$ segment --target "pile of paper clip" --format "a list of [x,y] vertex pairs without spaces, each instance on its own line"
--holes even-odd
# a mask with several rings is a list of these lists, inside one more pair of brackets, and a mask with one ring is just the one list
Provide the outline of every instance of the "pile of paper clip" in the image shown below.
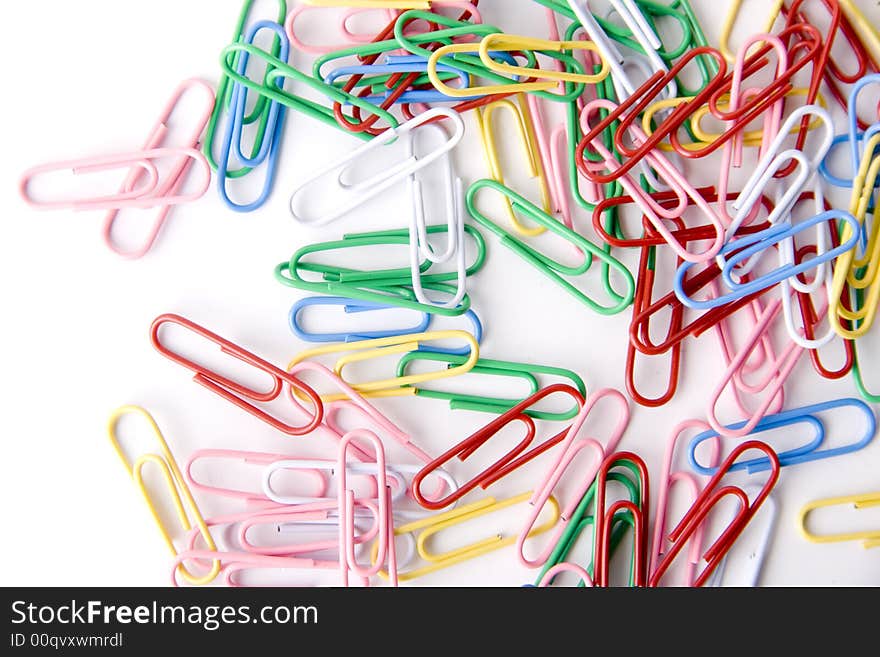
[[[303,460],[280,454],[205,448],[179,466],[151,415],[139,406],[122,407],[111,416],[110,439],[151,508],[171,552],[174,583],[245,585],[248,571],[338,569],[343,585],[398,584],[500,549],[534,571],[534,586],[549,586],[565,571],[582,586],[612,586],[612,559],[628,564],[626,582],[634,586],[717,584],[726,556],[760,508],[771,509],[783,468],[857,452],[873,440],[879,394],[867,390],[860,341],[874,325],[880,298],[880,242],[874,216],[880,176],[880,107],[867,102],[866,87],[880,87],[880,35],[851,0],[775,0],[766,31],[730,45],[739,0],[732,4],[719,46],[709,44],[688,0],[608,0],[605,14],[587,0],[536,0],[546,14],[545,38],[511,34],[483,20],[478,0],[309,0],[261,17],[248,0],[220,57],[219,88],[191,79],[177,89],[141,149],[40,166],[25,173],[20,191],[33,207],[106,211],[105,236],[110,247],[131,258],[147,253],[173,208],[199,199],[212,183],[232,210],[246,213],[262,206],[272,194],[286,133],[308,130],[310,118],[354,136],[350,150],[330,156],[295,186],[288,205],[295,222],[326,227],[327,242],[302,245],[274,269],[277,283],[308,293],[290,309],[289,323],[297,338],[316,344],[282,367],[180,315],[160,315],[150,331],[154,348],[208,390],[288,436],[339,443],[337,460]],[[595,314],[632,313],[628,341],[609,334],[599,344],[627,352],[627,390],[588,389],[575,371],[485,357],[480,350],[483,326],[468,294],[495,239],[526,263],[516,276],[543,275]],[[670,427],[664,468],[651,477],[640,455],[619,449],[633,405],[661,407],[675,396],[685,346],[707,332],[716,335],[726,371],[706,387],[705,416]],[[383,398],[418,394],[486,415],[484,427],[433,455],[418,446],[419,427],[400,428],[379,410]],[[308,331],[302,317],[320,305],[360,314],[407,308],[419,317],[410,327],[344,333]],[[861,398],[842,398],[793,409],[786,403],[784,386],[796,364],[808,357],[818,378],[852,377]],[[187,331],[268,377],[266,387],[253,388],[192,360],[171,346],[170,331]],[[100,197],[37,200],[34,179],[66,169],[82,176],[121,175],[119,191]],[[880,546],[880,529],[833,534],[812,530],[808,515],[821,506],[880,504],[880,493],[851,490],[842,476],[838,498],[803,501],[799,530],[809,542],[855,541]],[[495,530],[490,514],[519,504],[519,528],[442,553],[430,547],[436,533],[471,520]],[[409,223],[396,230],[342,234],[332,223],[369,212],[370,199],[399,192]],[[541,186],[537,202],[508,186],[497,143],[511,136],[522,142],[529,170]],[[515,399],[453,392],[449,380],[472,373],[525,380],[531,396]],[[555,456],[547,472],[534,472],[532,490],[503,500],[480,495],[548,450]],[[511,424],[523,438],[467,482],[456,469]],[[120,419],[140,416],[155,432],[158,449],[131,459],[121,445]],[[482,145],[487,177],[468,184],[455,174],[454,151],[467,139]],[[152,227],[143,246],[125,250],[112,237],[121,211],[143,213]],[[662,395],[639,391],[633,375],[637,358],[671,363]],[[315,44],[300,32],[302,14],[318,11],[339,24],[339,44]],[[862,414],[864,430],[844,446],[827,446],[831,411]],[[259,470],[262,485],[251,490],[223,487],[211,473],[241,461]],[[348,249],[379,253],[390,244],[408,248],[409,267],[391,269],[379,254],[370,267],[353,264]],[[352,370],[389,355],[398,360],[394,375],[356,382]],[[813,437],[797,448],[775,449],[763,441],[796,424]],[[180,527],[170,527],[145,474],[159,472]],[[205,518],[195,500],[211,497],[237,502],[236,513]],[[358,33],[352,26],[365,11],[384,16],[387,25],[376,34]],[[572,264],[541,251],[539,239],[565,240]],[[722,423],[718,409],[722,394],[737,401],[740,421]],[[183,95],[204,97],[200,115],[176,116]],[[431,330],[437,317],[466,317],[468,330]],[[256,198],[244,200],[235,182],[254,175],[261,181]],[[692,502],[684,514],[667,512],[673,486]],[[694,187],[688,173],[718,168],[714,186]],[[849,205],[835,208],[823,193],[834,187],[848,189]],[[514,116],[515,135],[498,135],[498,111]],[[167,143],[171,122],[189,127],[184,141]],[[733,470],[756,474],[757,484],[730,483]],[[826,366],[829,345],[846,354],[840,366]],[[835,127],[829,107],[837,103],[849,120]],[[631,272],[620,257],[635,249],[639,269]],[[749,173],[742,189],[733,190],[732,171]],[[583,532],[593,535],[587,550],[574,546]],[[676,467],[676,450],[687,452],[688,467]],[[392,445],[410,458],[385,458]],[[528,0],[507,1],[511,13]],[[307,492],[286,491],[290,479]],[[503,213],[485,209],[490,196]],[[660,38],[675,26],[676,42]],[[674,274],[662,278],[661,259]],[[548,375],[566,382],[541,385]]]

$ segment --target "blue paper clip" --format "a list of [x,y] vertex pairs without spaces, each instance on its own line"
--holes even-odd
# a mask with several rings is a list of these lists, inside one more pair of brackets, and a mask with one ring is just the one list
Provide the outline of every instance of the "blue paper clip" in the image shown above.
[[[263,140],[258,151],[251,157],[245,157],[242,152],[241,139],[244,125],[248,92],[244,86],[234,82],[231,99],[232,112],[228,121],[217,169],[217,179],[220,196],[230,209],[237,212],[250,212],[262,206],[268,198],[274,183],[287,108],[276,101],[270,101],[266,132],[269,137]],[[263,189],[258,198],[247,204],[236,203],[229,196],[227,189],[227,172],[234,142],[235,144],[235,155],[245,165],[252,168],[267,162],[266,178]],[[271,21],[260,21],[251,28],[246,36],[245,42],[252,45],[257,33],[262,30],[269,30],[275,33],[281,42],[279,57],[283,62],[288,60],[290,48],[289,40],[282,26]],[[250,55],[247,51],[243,51],[238,61],[237,72],[241,75],[245,74]],[[283,80],[279,79],[272,83],[279,87],[283,86]]]
[[289,324],[292,331],[297,337],[307,342],[316,343],[350,342],[363,340],[398,336],[411,333],[427,332],[431,319],[430,313],[422,313],[422,318],[416,326],[405,328],[378,330],[366,330],[355,332],[334,332],[320,333],[310,332],[303,328],[299,316],[307,308],[315,306],[342,306],[345,313],[357,313],[392,309],[394,306],[336,296],[317,296],[304,298],[296,302],[292,307],[289,314]]
[[[861,161],[860,144],[867,141],[880,131],[880,122],[874,124],[867,128],[864,133],[860,133],[858,127],[857,105],[859,93],[867,86],[871,84],[880,84],[880,73],[862,77],[851,89],[848,101],[848,134],[837,135],[832,142],[832,147],[823,159],[819,167],[820,174],[826,182],[834,186],[845,188],[851,188],[853,184],[853,177],[860,167]],[[850,147],[851,173],[850,178],[842,178],[831,174],[829,167],[829,159],[835,147],[843,143],[848,143]],[[866,154],[867,157],[873,157],[873,154]]]
[[[428,331],[434,317],[431,313],[415,311],[422,315],[419,325],[407,328],[318,333],[306,330],[302,325],[300,317],[306,308],[317,306],[341,306],[345,313],[357,313],[395,309],[396,306],[374,302],[357,300],[349,297],[329,296],[305,297],[294,304],[289,313],[289,324],[292,331],[298,338],[311,343],[351,342],[364,340],[399,336]],[[478,344],[482,342],[483,326],[477,315],[470,309],[463,314],[470,320],[473,328],[472,332]],[[435,348],[422,346],[419,351],[457,355],[467,355],[471,349],[467,346],[460,348]]]
[[[850,213],[839,210],[830,210],[795,224],[785,223],[775,225],[763,231],[742,237],[725,245],[718,254],[720,258],[735,252],[730,258],[725,259],[722,276],[732,291],[707,300],[696,300],[688,296],[684,290],[684,282],[687,274],[695,263],[685,262],[678,268],[673,285],[676,297],[687,307],[697,309],[709,309],[721,306],[771,287],[786,279],[792,278],[834,259],[856,246],[861,232],[861,226]],[[844,221],[850,225],[851,235],[847,241],[832,249],[797,264],[788,262],[770,272],[745,283],[737,283],[733,278],[735,267],[760,252],[779,244],[820,223],[833,220]]]
[[[324,83],[333,84],[338,78],[354,75],[374,75],[422,72],[427,72],[427,59],[419,55],[388,55],[384,64],[342,66],[331,71],[325,76]],[[435,89],[428,89],[420,90],[416,89],[406,91],[396,99],[395,103],[408,103],[457,102],[464,100],[475,100],[483,97],[478,95],[465,98],[453,98]],[[463,88],[467,88],[470,84],[470,75],[466,72],[449,65],[439,64],[437,68],[438,72],[446,72],[456,74]],[[379,104],[386,100],[390,94],[390,90],[385,94],[376,94],[363,98],[368,102]],[[515,60],[511,58],[513,65]]]
[[[777,454],[781,467],[829,458],[857,451],[865,447],[873,439],[876,432],[876,420],[873,412],[869,406],[860,400],[852,398],[844,398],[819,403],[771,415],[765,416],[747,436],[752,437],[759,433],[781,427],[802,423],[811,424],[816,430],[816,436],[808,444]],[[843,446],[817,450],[824,440],[826,435],[825,427],[814,414],[848,406],[860,409],[867,419],[867,426],[864,436],[857,441]],[[697,435],[690,443],[688,457],[691,466],[694,471],[704,475],[713,475],[718,469],[703,466],[696,459],[696,449],[702,442],[720,437],[716,431],[710,430]],[[771,466],[768,458],[759,458],[737,463],[728,469],[732,471],[745,469],[750,473],[765,471]],[[745,426],[745,421],[729,425],[730,430]]]

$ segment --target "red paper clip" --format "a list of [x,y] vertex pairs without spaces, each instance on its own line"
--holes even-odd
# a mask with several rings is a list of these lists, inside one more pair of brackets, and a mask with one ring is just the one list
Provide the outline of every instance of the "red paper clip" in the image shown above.
[[[648,567],[649,506],[650,495],[648,470],[643,460],[636,454],[629,452],[617,452],[606,457],[599,469],[596,481],[596,503],[594,519],[595,532],[593,557],[595,562],[594,585],[600,587],[608,587],[610,580],[611,539],[613,524],[618,514],[628,513],[632,516],[633,536],[632,575],[633,586],[642,587],[647,585]],[[613,503],[606,511],[605,506],[607,477],[612,468],[620,466],[620,461],[629,461],[638,469],[640,501],[638,505],[629,500],[620,500]]]
[[[576,389],[568,385],[559,383],[542,389],[496,418],[488,424],[429,463],[416,474],[412,481],[412,493],[419,504],[428,509],[437,510],[450,505],[479,486],[484,489],[549,449],[564,439],[570,427],[566,427],[531,450],[525,452],[536,436],[536,428],[534,420],[524,413],[531,406],[557,392],[568,395],[575,400],[579,409],[584,405],[584,398]],[[428,499],[421,493],[421,485],[425,478],[431,475],[435,469],[445,464],[457,456],[462,462],[468,458],[502,429],[515,421],[522,422],[526,428],[526,436],[504,456],[475,477],[462,485],[444,498],[437,500]]]
[[[693,583],[697,588],[705,583],[731,548],[772,490],[778,479],[780,468],[779,460],[774,450],[764,443],[752,440],[739,444],[725,460],[701,492],[689,510],[668,536],[672,544],[651,575],[648,584],[651,588],[659,586],[660,580],[678,555],[703,524],[714,507],[725,497],[734,496],[741,504],[735,516],[721,534],[704,553],[703,557],[707,565]],[[741,488],[731,485],[718,487],[720,481],[739,456],[750,449],[756,449],[765,453],[770,461],[771,469],[770,476],[752,502],[748,496]]]
[[[829,16],[818,22],[809,18],[804,9],[805,0],[796,0],[789,6],[783,4],[781,10],[787,21],[786,25],[804,24],[821,25],[822,32],[825,36],[815,66],[805,103],[809,104],[814,102],[818,95],[822,80],[827,84],[832,96],[844,110],[848,109],[848,91],[841,86],[855,84],[858,80],[867,75],[880,72],[877,62],[863,44],[845,13],[841,9],[837,0],[820,0]],[[839,33],[845,38],[849,47],[846,51],[848,63],[853,57],[856,67],[853,73],[845,73],[833,56],[833,45]],[[802,149],[806,138],[808,121],[806,116],[803,122],[794,148]],[[859,130],[865,130],[873,120],[867,122],[857,117]]]
[[[635,361],[638,351],[630,341],[627,346],[625,372],[625,382],[628,393],[636,403],[648,407],[659,407],[670,401],[677,391],[681,360],[681,342],[676,343],[671,347],[669,376],[665,391],[656,397],[648,397],[639,392],[637,388],[635,374]],[[652,297],[655,279],[654,261],[658,255],[655,247],[642,247],[640,258],[636,290],[633,302],[634,317],[650,306]],[[682,327],[684,308],[682,304],[672,308],[668,333],[680,331]],[[635,329],[648,330],[647,323]],[[677,265],[681,265],[683,261],[677,257]]]
[[[309,433],[321,424],[323,417],[323,406],[319,396],[313,389],[292,375],[197,324],[176,314],[164,314],[155,319],[151,328],[151,340],[155,348],[165,357],[195,373],[193,380],[235,405],[267,423],[283,433],[297,436]],[[159,333],[163,324],[177,324],[221,347],[221,351],[268,374],[273,382],[271,389],[265,392],[249,388],[190,360],[171,350],[160,342]],[[312,402],[314,411],[310,421],[302,426],[289,425],[260,409],[251,402],[267,403],[276,400],[282,393],[285,383],[299,391]]]

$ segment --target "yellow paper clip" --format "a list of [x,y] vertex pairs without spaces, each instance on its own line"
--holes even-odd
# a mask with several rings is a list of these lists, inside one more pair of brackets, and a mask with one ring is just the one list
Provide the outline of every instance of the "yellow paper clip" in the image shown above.
[[880,547],[880,529],[838,533],[834,534],[813,534],[807,528],[807,517],[812,510],[833,506],[852,504],[855,509],[863,509],[871,507],[880,506],[880,491],[871,493],[836,497],[813,501],[802,507],[799,513],[798,522],[800,533],[807,540],[814,543],[821,543],[863,541],[863,548]]
[[[415,395],[417,391],[416,384],[457,376],[469,372],[474,366],[479,358],[479,345],[473,335],[463,330],[447,330],[420,333],[335,344],[308,349],[297,355],[288,365],[288,371],[301,362],[325,355],[352,352],[339,358],[334,367],[335,374],[344,380],[342,373],[346,365],[388,355],[403,354],[415,351],[426,342],[445,340],[461,340],[467,343],[470,349],[469,357],[463,363],[437,371],[412,374],[356,384],[345,382],[364,397],[383,397]],[[330,402],[348,399],[347,394],[321,395],[322,402]]]
[[875,60],[880,61],[880,33],[877,29],[858,7],[850,0],[838,0],[839,4],[849,21],[860,37],[865,48],[869,50],[872,56]]
[[[476,56],[480,48],[480,44],[474,43],[452,44],[444,46],[433,52],[428,60],[427,73],[432,85],[439,91],[448,96],[455,98],[466,98],[479,95],[510,94],[521,92],[548,91],[558,87],[558,82],[550,80],[520,83],[512,80],[509,84],[500,84],[463,87],[455,87],[448,85],[441,80],[437,72],[437,68],[441,58],[455,54],[472,54]],[[519,72],[532,70],[517,68]],[[454,60],[448,64],[454,67]]]
[[[502,33],[494,33],[485,36],[480,43],[479,48],[480,59],[489,70],[497,73],[574,83],[595,84],[605,79],[610,71],[609,63],[602,57],[596,44],[591,41],[578,40],[566,41],[555,41]],[[560,52],[566,50],[583,50],[592,52],[602,63],[601,69],[594,74],[574,73],[552,69],[529,68],[517,66],[509,63],[493,59],[492,52],[550,51]]]
[[[441,531],[460,524],[515,505],[528,503],[534,493],[529,492],[497,502],[492,496],[473,503],[402,525],[394,530],[395,536],[413,535],[417,553],[428,564],[405,572],[398,571],[398,581],[409,581],[485,554],[515,543],[518,537],[516,531],[507,536],[500,533],[443,553],[431,553],[427,547],[427,541]],[[532,536],[551,530],[559,518],[559,504],[552,495],[547,502],[552,516],[545,522],[535,527],[527,536]],[[374,563],[378,552],[378,542],[373,542],[371,558]],[[384,579],[388,578],[387,571],[379,571],[378,575]]]
[[[508,99],[499,100],[489,104],[476,112],[480,136],[491,178],[502,185],[506,185],[497,145],[494,116],[497,110],[509,110],[514,117],[517,132],[524,151],[530,176],[539,182],[542,206],[545,212],[552,215],[552,206],[548,180],[541,160],[533,123],[527,100],[524,94],[518,94],[518,106]],[[505,198],[508,214],[515,230],[520,234],[526,236],[536,236],[546,231],[546,227],[540,226],[528,227],[520,222],[510,200]]]
[[[732,0],[730,7],[722,25],[721,32],[719,38],[719,50],[728,62],[733,62],[736,60],[736,52],[739,48],[731,48],[729,43],[743,0]],[[765,28],[760,32],[767,34],[771,33],[774,24],[780,13],[784,0],[772,0],[769,17]]]
[[[873,226],[861,257],[857,257],[858,248],[854,248],[840,256],[836,262],[829,299],[828,315],[834,329],[844,339],[855,339],[867,333],[875,319],[880,299],[880,284],[876,284],[880,267],[880,231]],[[868,229],[867,214],[880,173],[880,155],[872,157],[863,156],[858,172],[853,181],[853,188],[849,210],[864,229]],[[848,310],[841,301],[847,284],[854,290],[869,290],[862,299],[861,306],[855,310]],[[880,133],[869,139],[863,151],[867,156],[880,146]],[[850,240],[853,231],[847,224],[842,231],[841,241]],[[853,328],[846,328],[841,319],[859,324]]]
[[[175,546],[170,532],[163,521],[157,505],[143,480],[143,469],[148,464],[153,464],[158,467],[163,477],[181,525],[185,532],[190,532],[193,524],[197,526],[208,549],[213,551],[217,549],[206,523],[166,442],[158,426],[152,416],[142,407],[130,405],[117,409],[110,417],[108,429],[110,441],[131,476],[141,491],[166,543],[173,555],[178,556],[178,551]],[[119,420],[127,414],[136,414],[145,419],[151,428],[159,447],[159,453],[147,453],[140,456],[132,463],[126,457],[121,445],[116,431]],[[181,576],[193,585],[202,585],[213,581],[222,569],[220,561],[214,560],[206,574],[199,576],[191,574],[182,563],[178,566]]]

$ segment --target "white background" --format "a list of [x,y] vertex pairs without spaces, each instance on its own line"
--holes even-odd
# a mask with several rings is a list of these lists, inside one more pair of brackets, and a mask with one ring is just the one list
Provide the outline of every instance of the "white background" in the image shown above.
[[[131,402],[152,410],[181,464],[196,448],[219,447],[334,457],[333,443],[282,436],[192,382],[186,372],[158,355],[148,343],[151,319],[164,312],[179,312],[282,366],[303,347],[287,328],[287,311],[300,294],[273,281],[272,269],[302,244],[374,227],[403,227],[407,221],[405,197],[368,208],[319,232],[301,229],[289,218],[288,194],[312,166],[355,146],[355,140],[298,114],[289,114],[276,191],[263,209],[247,216],[229,212],[212,188],[202,200],[175,211],[153,252],[138,262],[123,261],[102,246],[100,213],[34,212],[18,198],[17,181],[25,168],[44,162],[139,148],[173,88],[184,78],[196,76],[217,82],[219,50],[230,40],[240,0],[126,2],[50,0],[15,4],[5,11],[6,84],[2,106],[4,147],[0,208],[5,228],[2,241],[2,425],[4,447],[0,476],[4,528],[0,551],[4,585],[165,585],[169,580],[170,558],[140,496],[107,441],[106,420],[113,408]],[[611,319],[594,315],[487,236],[490,254],[485,269],[469,282],[473,305],[486,325],[483,356],[564,366],[581,373],[590,391],[607,386],[624,389],[623,370],[629,311]],[[814,498],[878,490],[879,440],[854,455],[785,469],[775,492],[780,514],[760,583],[766,585],[880,584],[880,553],[863,550],[859,544],[813,545],[799,538],[795,523],[798,507]],[[656,477],[671,428],[683,419],[705,417],[707,391],[723,372],[714,336],[687,342],[681,389],[674,402],[659,410],[632,407],[632,420],[620,446],[643,455]],[[488,416],[464,411],[450,412],[442,401],[378,400],[377,405],[434,455],[488,421]],[[506,550],[420,580],[431,585],[521,585],[535,578]],[[510,32],[543,35],[543,8],[527,1],[482,0],[483,19]],[[836,382],[820,380],[803,357],[787,390],[786,407],[857,394],[849,378]],[[458,170],[468,183],[486,174],[470,115],[467,142],[456,154]],[[529,490],[542,475],[549,460],[543,458],[488,491],[497,498]],[[715,43],[725,3],[692,0],[711,43]],[[824,518],[829,530],[850,523],[878,527],[878,511],[863,511],[860,519],[845,509]],[[859,427],[846,414],[828,418],[835,441],[851,439]],[[763,23],[754,2],[746,4],[753,32]],[[506,526],[486,524],[483,534],[518,530],[516,519]],[[642,377],[663,376],[663,360],[642,372]],[[206,514],[231,507],[203,499]],[[876,363],[867,344],[862,357],[868,370]],[[879,16],[875,3],[860,2],[872,18]],[[455,470],[459,478],[473,473],[475,464]],[[620,256],[634,268],[635,253]],[[305,67],[307,58],[295,55],[294,64]],[[796,434],[779,444],[797,445]]]

